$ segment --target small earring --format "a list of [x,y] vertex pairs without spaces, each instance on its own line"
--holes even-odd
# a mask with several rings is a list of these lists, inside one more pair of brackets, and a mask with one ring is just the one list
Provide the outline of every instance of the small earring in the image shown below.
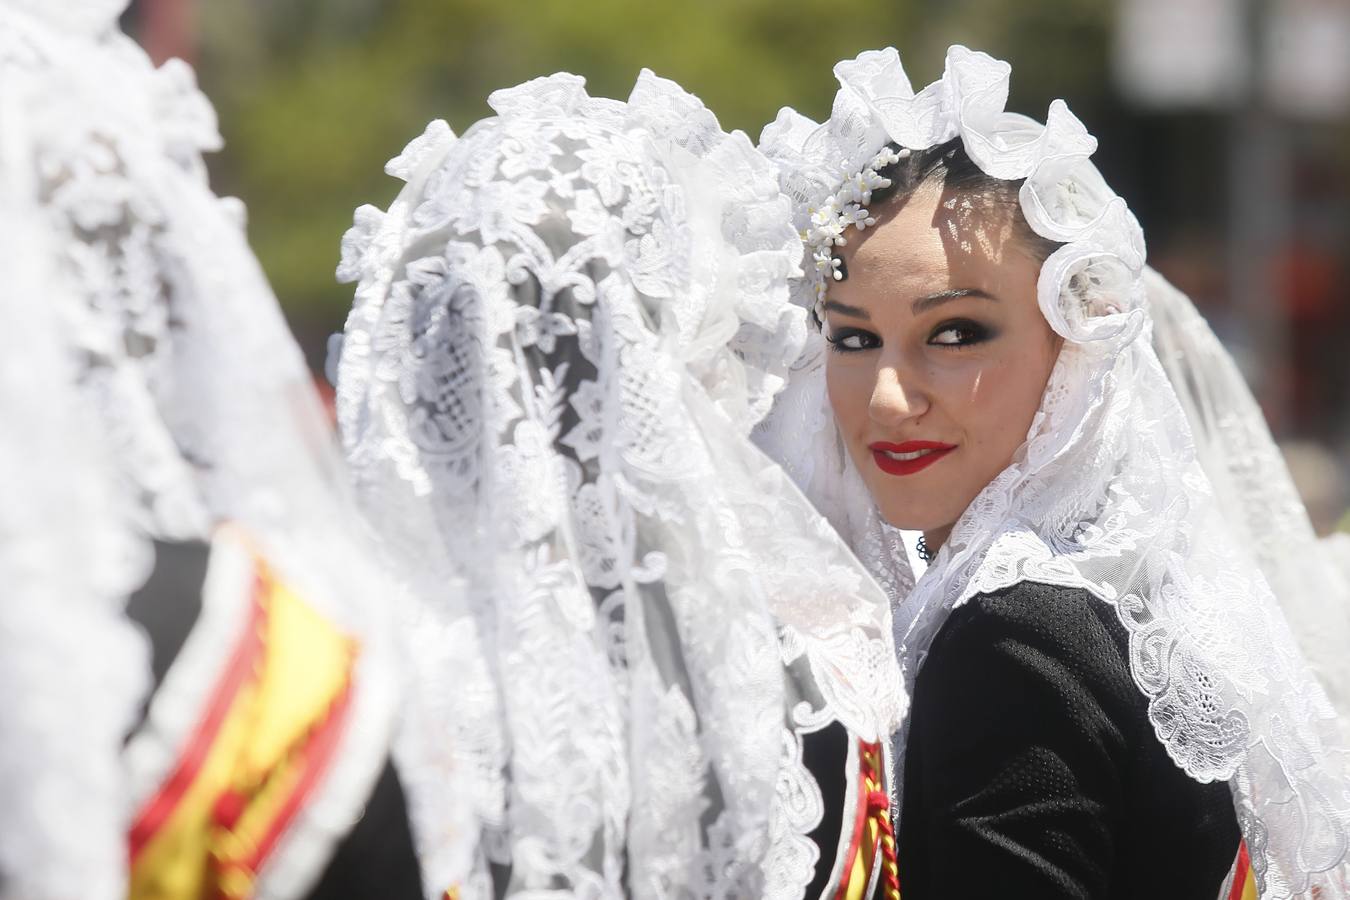
[[916,548],[919,558],[926,563],[932,562],[934,556],[929,550],[926,544],[925,536],[920,535],[917,542]]

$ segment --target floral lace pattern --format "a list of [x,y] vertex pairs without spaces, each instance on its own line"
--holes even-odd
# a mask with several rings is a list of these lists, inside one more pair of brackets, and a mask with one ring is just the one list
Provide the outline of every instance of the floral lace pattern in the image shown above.
[[[858,500],[858,476],[845,456],[824,404],[824,369],[819,350],[800,359],[790,386],[758,437],[851,539],[861,556],[895,592],[897,636],[909,683],[949,611],[976,595],[1027,580],[1084,589],[1113,607],[1130,634],[1129,651],[1134,680],[1147,699],[1153,729],[1177,764],[1199,781],[1228,780],[1264,897],[1291,898],[1317,887],[1321,896],[1341,896],[1350,848],[1350,784],[1338,721],[1296,646],[1267,580],[1234,540],[1196,453],[1186,417],[1151,345],[1142,235],[1132,215],[1087,160],[1096,143],[1059,100],[1052,104],[1046,126],[1003,111],[1010,67],[984,55],[953,46],[942,79],[915,94],[894,50],[865,53],[835,67],[841,86],[830,121],[820,126],[787,109],[764,132],[760,148],[781,163],[785,188],[798,200],[797,225],[803,228],[812,204],[888,141],[919,150],[959,136],[981,170],[1003,179],[1023,179],[1020,207],[1036,233],[1064,244],[1044,263],[1037,288],[1041,312],[1065,343],[1027,437],[1011,464],[975,498],[917,585],[903,553],[896,553],[870,499]],[[796,298],[803,307],[813,301],[806,284]]]
[[[821,817],[820,793],[801,763],[800,733],[837,719],[863,735],[889,731],[903,705],[884,596],[777,467],[744,440],[785,378],[806,329],[786,298],[800,250],[772,169],[741,134],[726,135],[696,98],[644,71],[627,103],[589,98],[577,77],[560,74],[491,95],[497,115],[457,138],[436,122],[388,167],[409,182],[387,213],[363,206],[344,244],[340,277],[359,281],[337,364],[341,434],[370,520],[422,599],[422,614],[472,637],[472,653],[485,663],[466,693],[459,648],[437,641],[413,664],[447,705],[426,732],[457,720],[464,743],[411,773],[418,838],[433,892],[455,883],[468,892],[489,890],[486,862],[499,863],[496,889],[517,897],[559,891],[585,896],[797,897],[812,873],[808,833]],[[418,802],[418,784],[448,783],[465,766],[491,775],[474,808],[484,832],[476,845],[444,822],[445,809]]]

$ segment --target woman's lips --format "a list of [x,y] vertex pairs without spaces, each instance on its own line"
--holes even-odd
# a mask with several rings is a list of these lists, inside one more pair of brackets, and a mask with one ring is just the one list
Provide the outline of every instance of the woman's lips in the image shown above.
[[876,464],[883,472],[893,475],[907,475],[916,473],[933,464],[956,448],[956,445],[932,441],[915,440],[897,444],[882,442],[871,443],[869,446]]

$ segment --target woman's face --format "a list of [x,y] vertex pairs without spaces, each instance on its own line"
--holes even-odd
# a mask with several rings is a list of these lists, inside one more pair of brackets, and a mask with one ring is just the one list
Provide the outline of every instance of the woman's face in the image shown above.
[[1017,240],[1011,208],[933,185],[922,187],[906,201],[881,207],[877,225],[861,233],[851,230],[842,253],[846,280],[830,284],[824,328],[831,349],[826,370],[829,398],[848,451],[886,520],[896,527],[924,531],[933,550],[946,538],[955,522],[982,489],[1008,465],[1027,434],[1062,343],[1039,312],[1035,293],[1040,265]]

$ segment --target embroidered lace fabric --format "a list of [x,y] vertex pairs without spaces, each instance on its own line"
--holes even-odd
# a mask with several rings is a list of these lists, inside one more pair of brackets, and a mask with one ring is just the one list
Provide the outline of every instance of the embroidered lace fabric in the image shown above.
[[[387,629],[376,602],[396,602],[353,527],[359,524],[308,373],[244,237],[240,206],[211,194],[200,154],[220,146],[213,111],[180,61],[157,68],[115,25],[122,3],[58,4],[0,1],[0,167],[6,272],[3,385],[7,425],[0,442],[7,496],[0,535],[5,684],[0,762],[0,897],[125,897],[126,823],[132,812],[122,746],[148,686],[146,647],[123,613],[126,597],[141,584],[154,558],[150,539],[208,539],[218,522],[236,522],[287,582],[363,643],[360,677],[372,683],[392,677]],[[294,851],[258,882],[259,895],[294,896],[341,832],[336,820],[354,818],[386,753],[390,708],[340,750],[345,761],[317,790],[315,804],[331,817],[293,828],[285,840]]]
[[[369,519],[419,600],[425,641],[414,653],[415,676],[440,703],[417,716],[432,744],[409,765],[416,831],[433,892],[456,884],[464,896],[800,897],[819,851],[804,837],[822,816],[820,791],[801,763],[801,735],[837,719],[862,736],[886,733],[899,718],[903,701],[884,594],[781,471],[745,438],[783,382],[806,329],[786,296],[802,251],[772,169],[741,133],[727,135],[697,99],[644,71],[627,102],[590,98],[578,77],[559,73],[490,96],[496,114],[457,137],[436,121],[387,168],[408,184],[386,212],[362,206],[344,243],[339,278],[359,281],[337,362],[339,419],[345,448]],[[466,797],[482,829],[475,842],[455,814]]]
[[1337,560],[1337,538],[1319,542],[1279,449],[1241,372],[1188,297],[1151,269],[1143,275],[1155,324],[1153,343],[1187,417],[1196,444],[1197,454],[1233,534],[1256,563],[1274,592],[1301,647],[1327,691],[1343,722],[1350,722],[1350,604],[1350,570]]
[[[1350,782],[1336,716],[1300,652],[1259,562],[1237,539],[1201,463],[1187,418],[1153,349],[1142,234],[1132,215],[1088,161],[1096,143],[1060,100],[1051,105],[1046,126],[1004,111],[1010,68],[1002,62],[958,46],[950,49],[943,78],[915,93],[894,50],[868,52],[835,66],[840,85],[829,122],[819,125],[786,108],[764,131],[759,147],[781,166],[781,183],[795,201],[797,228],[806,229],[813,206],[889,141],[917,151],[957,137],[981,170],[1001,179],[1021,179],[1020,208],[1036,233],[1063,244],[1043,265],[1037,289],[1040,310],[1065,343],[1027,437],[1009,466],[976,497],[917,584],[894,531],[882,522],[846,456],[826,405],[822,340],[814,337],[757,438],[849,538],[861,558],[893,593],[897,639],[909,684],[948,612],[973,596],[1026,580],[1085,589],[1113,607],[1130,634],[1131,667],[1158,737],[1177,764],[1198,781],[1228,780],[1264,897],[1295,897],[1318,887],[1323,897],[1344,897],[1350,842]],[[795,299],[805,309],[813,302],[811,285],[801,281]],[[896,758],[903,757],[904,727],[896,737]]]

